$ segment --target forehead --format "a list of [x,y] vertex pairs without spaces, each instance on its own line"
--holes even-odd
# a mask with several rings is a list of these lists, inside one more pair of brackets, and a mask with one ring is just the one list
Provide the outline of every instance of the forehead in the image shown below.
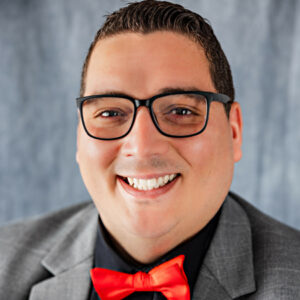
[[153,94],[156,89],[164,88],[164,85],[180,87],[196,86],[200,89],[208,91],[215,91],[210,75],[209,68],[209,64],[204,51],[201,46],[185,36],[181,34],[167,31],[160,31],[149,34],[133,33],[124,33],[105,38],[99,41],[95,47],[91,56],[86,76],[86,95],[98,92],[103,92],[104,88],[110,90],[135,90],[135,93],[144,92],[143,96],[147,96],[145,93]]

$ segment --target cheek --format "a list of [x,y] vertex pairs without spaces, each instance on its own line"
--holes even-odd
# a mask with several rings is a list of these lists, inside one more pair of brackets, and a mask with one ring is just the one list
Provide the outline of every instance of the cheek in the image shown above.
[[213,142],[211,138],[207,138],[203,132],[203,136],[196,136],[186,139],[183,144],[180,140],[176,147],[181,157],[183,157],[190,167],[192,172],[194,172],[200,176],[203,169],[208,167],[208,165],[212,163],[212,160],[214,156],[214,147]]
[[84,132],[81,131],[83,130],[79,128],[77,138],[77,161],[83,176],[88,177],[96,176],[99,179],[100,176],[108,176],[111,169],[112,164],[116,156],[118,151],[118,147],[114,141],[103,141],[94,139],[90,137]]
[[222,181],[224,174],[222,173],[230,172],[233,164],[233,157],[232,144],[230,141],[229,130],[225,130],[227,125],[225,123],[223,128],[213,128],[212,126],[200,135],[189,138],[182,143],[179,142],[176,146],[177,149],[180,154],[190,166],[190,171],[188,175],[192,175],[193,180],[190,182],[199,186],[202,184],[214,184],[218,181]]

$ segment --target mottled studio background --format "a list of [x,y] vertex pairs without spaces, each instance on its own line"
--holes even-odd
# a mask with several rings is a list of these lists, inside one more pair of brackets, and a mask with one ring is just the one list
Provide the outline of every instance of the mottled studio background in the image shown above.
[[[89,45],[97,29],[103,21],[103,16],[124,5],[126,1],[110,0],[0,0],[0,208],[0,224],[50,211],[84,200],[89,197],[84,187],[75,161],[76,129],[76,110],[74,98],[78,95],[81,66]],[[176,1],[197,12],[210,20],[231,64],[236,88],[236,98],[241,104],[244,116],[244,158],[237,165],[232,189],[266,212],[293,226],[300,228],[300,22],[300,3],[296,0],[209,0],[191,1]]]

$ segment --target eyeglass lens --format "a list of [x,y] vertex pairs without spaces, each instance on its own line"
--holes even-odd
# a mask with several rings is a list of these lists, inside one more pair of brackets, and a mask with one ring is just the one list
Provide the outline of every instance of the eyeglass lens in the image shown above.
[[[207,101],[205,96],[197,94],[177,94],[173,95],[168,95],[157,98],[152,104],[153,115],[160,130],[166,134],[174,136],[183,136],[195,134],[203,129],[205,125],[207,116]],[[99,97],[90,99],[84,101],[82,108],[82,112],[85,126],[90,135],[100,138],[107,139],[117,138],[122,136],[127,133],[133,123],[135,107],[133,102],[125,98],[107,97]]]

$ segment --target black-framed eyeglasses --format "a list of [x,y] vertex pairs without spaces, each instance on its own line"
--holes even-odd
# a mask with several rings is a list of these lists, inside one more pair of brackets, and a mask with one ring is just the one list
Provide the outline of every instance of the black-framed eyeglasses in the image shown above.
[[125,137],[133,127],[138,108],[144,106],[148,107],[153,122],[160,133],[169,137],[179,138],[190,137],[199,134],[205,130],[208,120],[210,105],[212,101],[217,101],[226,104],[232,101],[227,95],[201,91],[181,91],[179,92],[172,92],[159,94],[147,99],[135,99],[129,96],[121,94],[106,94],[81,97],[76,99],[78,110],[79,108],[82,123],[85,130],[88,135],[93,138],[103,140],[113,140]]

